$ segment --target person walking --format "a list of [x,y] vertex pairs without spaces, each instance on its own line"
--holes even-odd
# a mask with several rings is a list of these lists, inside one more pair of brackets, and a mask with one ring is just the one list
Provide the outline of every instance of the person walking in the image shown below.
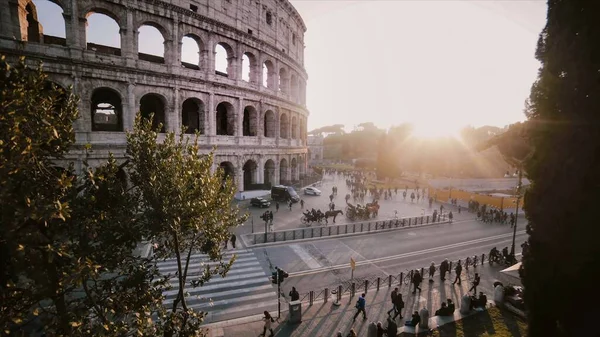
[[433,278],[436,270],[435,264],[432,260],[430,267],[429,268],[429,282],[432,283],[434,282]]
[[453,220],[453,214],[451,210],[448,215],[449,221],[451,224]]
[[276,212],[280,211],[279,210],[279,206],[280,208],[279,203],[277,200],[275,206],[276,208]]
[[289,200],[288,204],[290,212],[291,210],[292,212],[292,207],[293,203],[292,200]]
[[403,300],[402,295],[400,292],[397,292],[396,300],[394,304],[395,306],[395,314],[393,317],[394,321],[398,315],[399,315],[401,320],[403,317],[401,314],[402,311],[405,305]]
[[479,285],[480,281],[480,277],[478,273],[475,273],[475,274],[474,278],[472,282],[472,286],[469,290],[469,293],[472,289],[474,291],[474,295],[478,294],[477,293],[477,286]]
[[366,312],[365,310],[366,306],[366,302],[365,298],[366,294],[364,293],[362,293],[360,297],[359,297],[355,306],[357,310],[353,318],[353,321],[355,321],[357,316],[362,312],[363,316],[363,319],[367,320],[366,319]]
[[291,301],[295,301],[299,300],[299,294],[295,287],[292,287],[291,291],[289,293],[290,299]]
[[347,336],[348,337],[357,337],[357,334],[353,328],[349,331],[349,332]]
[[301,207],[302,211],[304,208],[304,201],[302,198],[300,202]]
[[458,260],[457,264],[455,268],[456,277],[453,283],[454,284],[458,283],[460,286],[461,282],[461,277],[462,269],[461,260]]
[[236,235],[234,234],[232,234],[230,239],[233,249],[237,248],[236,247]]
[[270,333],[270,337],[274,336],[274,332],[272,328],[272,324],[274,321],[274,320],[268,311],[264,311],[264,315],[263,319],[265,323],[264,322],[263,332],[258,336],[263,336],[263,337],[267,334],[266,333],[268,329]]
[[416,269],[413,275],[413,279],[412,279],[414,287],[413,294],[415,294],[417,289],[418,289],[420,293],[421,290],[420,285],[422,281],[422,277],[419,271],[417,270]]
[[446,259],[441,263],[440,268],[440,277],[442,282],[446,281],[445,280],[446,274],[449,270],[450,268],[448,259]]
[[397,337],[397,333],[398,327],[396,323],[393,318],[388,317],[387,320],[388,325],[387,326],[386,331],[387,329],[387,336],[390,337]]
[[389,317],[390,314],[391,316],[391,312],[396,310],[396,306],[395,306],[397,295],[398,297],[398,288],[396,287],[391,293],[391,298],[392,308],[387,312]]
[[272,225],[273,223],[274,216],[272,211],[269,211],[269,218],[268,216],[270,224]]

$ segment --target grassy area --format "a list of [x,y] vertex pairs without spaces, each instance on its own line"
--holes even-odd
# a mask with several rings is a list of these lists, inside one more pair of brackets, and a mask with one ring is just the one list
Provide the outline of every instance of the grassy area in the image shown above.
[[439,337],[482,337],[486,336],[507,337],[523,337],[527,336],[527,326],[526,322],[509,312],[496,307],[492,307],[485,311],[465,318],[457,322],[446,324],[435,330],[432,336]]

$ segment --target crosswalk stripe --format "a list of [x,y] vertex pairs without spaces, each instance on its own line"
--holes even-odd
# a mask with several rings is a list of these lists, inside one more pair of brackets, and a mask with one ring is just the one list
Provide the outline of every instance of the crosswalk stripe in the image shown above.
[[[241,288],[233,290],[224,291],[218,292],[212,292],[206,296],[202,296],[201,294],[194,294],[193,292],[189,292],[189,296],[186,297],[186,301],[189,303],[194,300],[207,300],[215,298],[224,296],[237,295],[241,295],[245,293],[249,293],[253,291],[264,290],[268,291],[270,290],[274,292],[274,288],[269,284],[265,284],[263,285],[250,288]],[[170,297],[164,300],[163,303],[167,304],[171,304],[175,300],[176,296]]]
[[[209,310],[207,320],[216,316],[218,317],[238,312],[249,311],[249,310],[261,308],[259,313],[262,313],[263,310],[267,310],[266,308],[276,307],[278,303],[277,299],[269,301],[264,301],[252,304],[236,306],[230,309],[225,309],[218,311],[210,312]],[[274,311],[277,308],[273,308]],[[191,307],[194,308],[194,306]]]
[[[242,281],[235,282],[230,286],[234,287],[249,286],[255,284],[263,284],[271,281],[267,278],[260,277],[256,278],[247,279]],[[191,287],[185,289],[190,293],[199,293],[201,292],[215,290],[224,287],[220,284],[211,284],[200,287],[195,288]],[[163,292],[163,296],[172,295],[176,295],[178,291],[176,288]]]
[[[268,280],[267,274],[266,276],[265,273],[261,271],[262,272],[246,273],[248,274],[238,275],[227,276],[224,278],[214,277],[208,282],[212,285],[215,285],[219,283],[228,283],[235,280],[247,279],[252,278],[259,277],[263,277]],[[176,281],[172,279],[170,283],[174,285],[178,285],[178,281]]]
[[[192,255],[191,257],[190,255],[190,261],[199,260],[206,261],[208,264],[208,262],[212,262],[208,256],[196,256]],[[252,253],[245,253],[241,254],[235,254],[236,258],[236,259],[247,258],[251,258],[251,257],[255,258],[255,255]],[[173,257],[162,260],[159,261],[158,264],[172,263],[176,263],[177,260],[176,257]],[[229,255],[226,255],[222,256],[222,261],[226,261],[230,259],[235,255],[233,254]],[[183,257],[182,255],[182,264],[187,258],[187,256]]]
[[[173,263],[165,264],[161,265],[157,264],[158,268],[161,272],[167,272],[171,270],[175,271],[179,269],[175,260]],[[220,264],[217,262],[209,262],[199,261],[201,262],[196,262],[188,264],[188,269],[198,267],[215,266]],[[242,263],[253,261],[259,261],[255,258],[245,258],[243,259],[237,259],[232,265],[232,267],[238,265]],[[182,262],[182,268],[185,268],[185,266]]]
[[[242,274],[254,272],[258,269],[251,267],[249,268],[245,268],[234,270],[230,270],[227,274],[225,278],[219,277],[219,275],[214,275],[208,283],[212,284],[217,283],[223,281],[232,280],[232,275],[236,275],[236,278],[240,276],[237,274]],[[188,272],[187,276],[187,282],[191,282],[195,276],[201,275],[200,270],[195,272]],[[178,284],[179,282],[177,278],[173,274],[173,278],[170,281],[171,284]],[[260,264],[256,263],[257,267]],[[259,274],[262,275],[264,274]]]

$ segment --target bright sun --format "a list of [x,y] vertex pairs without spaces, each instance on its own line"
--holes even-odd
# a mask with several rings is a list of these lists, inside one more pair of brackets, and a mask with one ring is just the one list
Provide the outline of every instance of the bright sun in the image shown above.
[[426,123],[413,123],[413,131],[412,133],[413,137],[424,139],[447,138],[458,138],[460,134],[461,127],[456,125],[442,122],[430,122]]

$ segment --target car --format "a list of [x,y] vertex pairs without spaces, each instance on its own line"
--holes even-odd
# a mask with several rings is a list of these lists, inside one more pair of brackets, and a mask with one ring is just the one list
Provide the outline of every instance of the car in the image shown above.
[[307,195],[311,195],[320,196],[322,192],[318,189],[314,187],[308,187],[304,189],[304,194]]
[[252,198],[250,202],[251,206],[264,207],[269,207],[271,203],[267,200],[263,198],[257,197],[256,198]]

